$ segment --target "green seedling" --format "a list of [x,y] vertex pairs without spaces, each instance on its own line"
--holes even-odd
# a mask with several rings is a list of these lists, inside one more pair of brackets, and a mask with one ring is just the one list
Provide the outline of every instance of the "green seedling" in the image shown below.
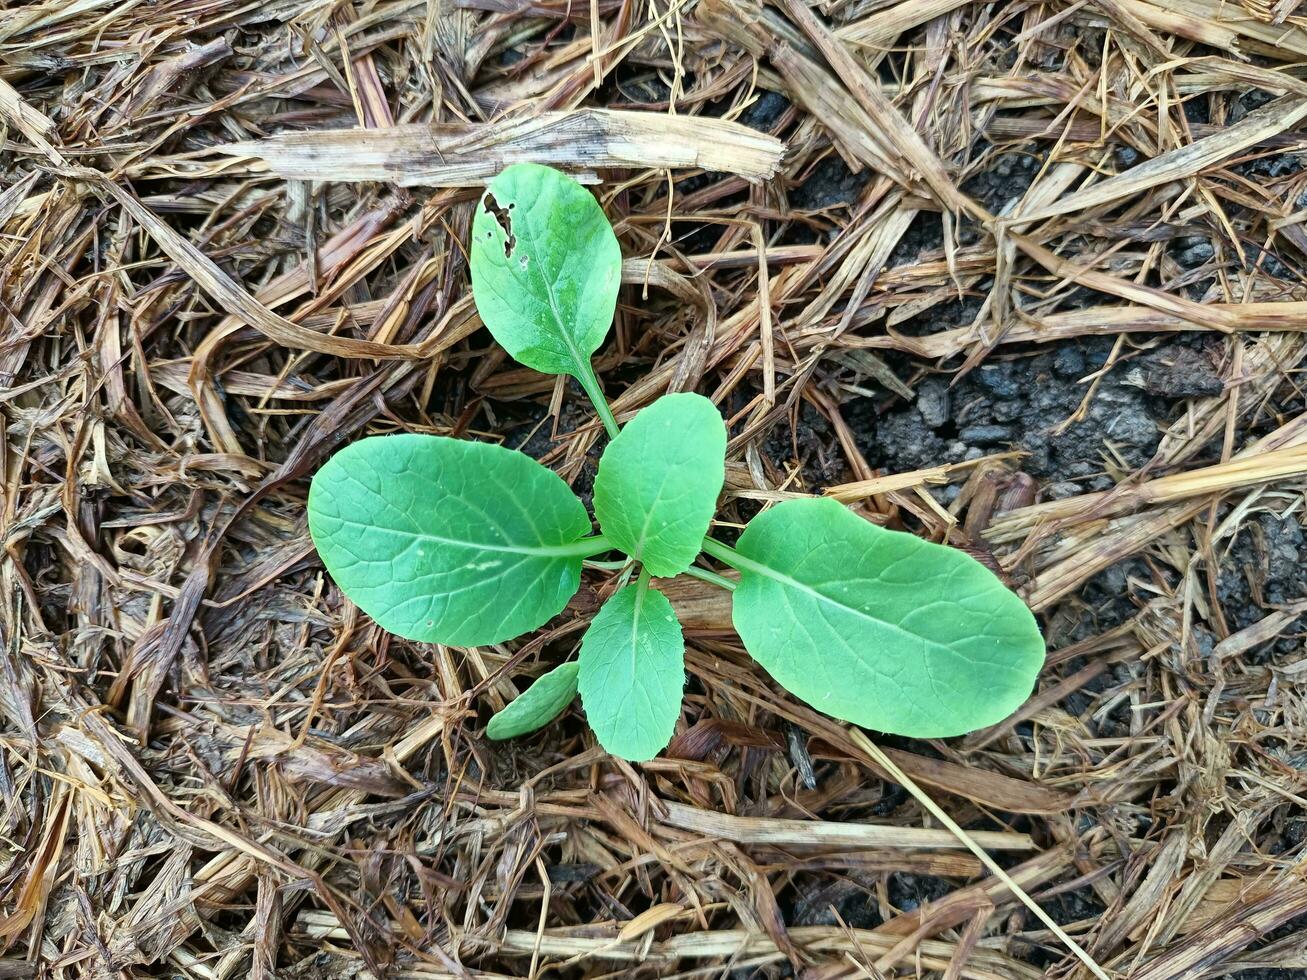
[[[829,498],[783,501],[752,520],[733,548],[708,535],[724,476],[726,426],[714,405],[698,394],[663,395],[619,429],[589,361],[605,338],[615,310],[622,261],[615,236],[594,196],[563,174],[537,165],[514,165],[492,180],[474,217],[470,255],[474,298],[486,328],[517,360],[540,371],[577,377],[610,434],[593,486],[597,535],[582,503],[557,475],[519,451],[425,434],[365,438],[340,451],[315,474],[309,497],[309,529],[321,557],[342,591],[384,628],[410,639],[461,646],[499,643],[538,628],[562,610],[579,587],[583,562],[616,550],[627,555],[626,582],[602,606],[582,639],[578,659],[549,671],[489,722],[487,736],[508,739],[543,727],[564,711],[579,691],[589,723],[605,750],[632,761],[647,761],[668,744],[679,716],[685,677],[683,636],[672,605],[651,581],[687,572],[732,590],[732,621],[747,650],[784,688],[830,716],[884,732],[922,738],[955,736],[1001,721],[1027,699],[1044,659],[1044,644],[1033,614],[992,573],[961,551],[872,525]],[[696,563],[704,553],[739,572],[738,584]]]

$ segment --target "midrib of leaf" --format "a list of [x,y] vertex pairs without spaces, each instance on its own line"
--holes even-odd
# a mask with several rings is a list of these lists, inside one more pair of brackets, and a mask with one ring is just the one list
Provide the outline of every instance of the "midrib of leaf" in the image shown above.
[[[636,544],[634,557],[638,560],[643,560],[643,553],[648,537],[648,532],[654,516],[655,511],[660,504],[663,491],[665,489],[669,474],[669,468],[664,467],[661,480],[658,488],[654,495],[652,503],[645,510],[645,516]],[[641,456],[646,455],[642,451]]]
[[740,571],[746,571],[761,575],[783,585],[791,587],[837,609],[844,610],[869,623],[880,625],[901,636],[924,643],[933,648],[953,652],[952,648],[933,639],[905,628],[891,621],[872,615],[832,597],[805,583],[762,563],[752,560],[734,549],[710,538],[704,538],[704,550]]
[[567,331],[557,304],[552,284],[542,270],[539,275],[549,298],[550,309],[556,324],[559,337],[563,340],[574,363],[575,370],[572,374],[580,383],[590,399],[610,438],[615,438],[620,430],[599,385],[588,355],[583,357]]
[[583,360],[578,349],[567,331],[560,311],[558,307],[552,283],[546,275],[543,269],[543,263],[536,262],[540,269],[539,276],[549,298],[550,309],[556,324],[558,335],[563,341],[576,366],[578,378],[589,361],[588,357]]
[[639,626],[644,599],[649,587],[651,575],[647,569],[642,567],[637,582],[637,589],[633,611],[631,635],[631,673],[633,681],[637,679],[638,640]]
[[384,533],[443,544],[495,552],[550,557],[584,557],[610,550],[611,546],[603,535],[589,536],[563,545],[521,546],[505,545],[446,537],[425,532],[408,531],[332,515],[328,519],[365,530],[371,533]]

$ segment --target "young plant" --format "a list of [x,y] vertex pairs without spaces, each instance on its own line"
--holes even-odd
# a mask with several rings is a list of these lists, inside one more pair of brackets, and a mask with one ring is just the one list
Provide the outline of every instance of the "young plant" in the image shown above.
[[[893,734],[924,738],[960,735],[1004,719],[1028,697],[1045,656],[1034,615],[992,573],[961,551],[877,527],[829,499],[785,500],[751,520],[734,548],[707,536],[724,479],[725,424],[712,402],[696,394],[666,394],[618,429],[589,360],[606,336],[617,301],[621,259],[615,236],[594,196],[565,175],[538,165],[514,165],[492,180],[474,215],[471,250],[472,291],[484,324],[513,357],[536,370],[578,378],[609,432],[594,484],[595,535],[584,506],[559,477],[519,451],[425,434],[365,438],[338,452],[313,478],[308,504],[311,538],[341,590],[382,626],[409,639],[461,646],[499,643],[535,629],[560,612],[578,589],[583,561],[614,550],[625,553],[636,579],[607,598],[582,639],[578,659],[549,671],[489,722],[487,736],[506,739],[540,728],[562,713],[579,690],[588,721],[605,750],[632,761],[647,761],[668,744],[679,716],[685,677],[683,633],[670,602],[650,581],[688,572],[732,590],[732,620],[747,650],[784,688],[832,717]],[[740,572],[738,585],[694,563],[703,552]]]

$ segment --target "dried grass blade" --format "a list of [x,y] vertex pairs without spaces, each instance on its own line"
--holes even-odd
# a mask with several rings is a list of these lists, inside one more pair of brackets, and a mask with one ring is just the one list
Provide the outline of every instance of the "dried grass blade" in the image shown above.
[[[921,849],[952,849],[960,845],[951,833],[934,829],[771,818],[740,817],[667,802],[664,822],[671,826],[743,844],[756,844]],[[978,832],[976,836],[990,849],[1009,851],[1034,850],[1035,844],[1026,834],[1003,832]]]
[[1307,96],[1285,95],[1271,102],[1217,133],[1162,154],[1112,177],[1046,205],[1023,210],[1006,223],[1018,227],[1033,221],[1042,220],[1112,203],[1162,184],[1192,176],[1247,148],[1293,127],[1307,116]]
[[256,141],[218,146],[220,152],[263,160],[278,174],[291,179],[345,181],[389,181],[404,186],[475,186],[484,184],[505,167],[517,162],[532,162],[588,172],[598,168],[635,167],[663,169],[695,168],[738,175],[754,182],[775,176],[786,148],[784,142],[733,121],[699,116],[677,116],[616,110],[582,109],[503,119],[490,123],[448,123],[363,130],[328,130],[283,134]]
[[94,183],[104,190],[147,231],[163,251],[179,265],[222,309],[275,342],[289,348],[349,358],[410,359],[422,356],[419,348],[409,345],[392,345],[321,334],[280,316],[267,308],[192,244],[172,229],[134,196],[110,180],[101,178]]
[[877,763],[888,771],[893,779],[905,788],[988,868],[992,874],[1003,882],[1008,888],[1099,980],[1112,980],[1103,968],[1052,919],[985,851],[979,834],[965,831],[926,794],[881,750],[857,729],[850,728],[850,738]]

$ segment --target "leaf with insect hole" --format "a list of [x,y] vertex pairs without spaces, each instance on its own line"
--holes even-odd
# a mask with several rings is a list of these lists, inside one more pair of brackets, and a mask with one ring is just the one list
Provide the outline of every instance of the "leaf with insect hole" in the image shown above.
[[621,252],[613,231],[595,196],[571,178],[551,168],[534,164],[517,164],[507,168],[491,181],[474,214],[470,260],[473,294],[480,317],[497,341],[518,361],[540,372],[581,377],[590,371],[589,359],[605,339],[613,318],[621,276]]

